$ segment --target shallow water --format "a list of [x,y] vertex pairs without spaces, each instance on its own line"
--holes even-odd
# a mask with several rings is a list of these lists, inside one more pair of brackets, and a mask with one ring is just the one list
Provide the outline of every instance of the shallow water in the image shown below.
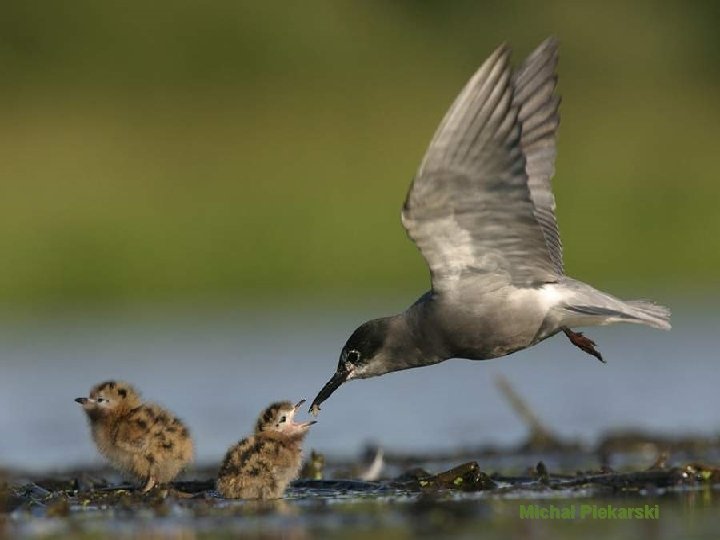
[[[123,378],[135,383],[150,398],[162,402],[187,421],[196,439],[198,463],[216,466],[227,447],[249,431],[258,412],[273,399],[312,399],[334,370],[340,346],[358,323],[387,309],[375,308],[350,313],[307,311],[253,313],[193,311],[167,316],[160,314],[65,316],[23,323],[0,323],[0,357],[3,367],[0,389],[0,466],[27,471],[50,471],[102,463],[93,446],[81,411],[72,399],[86,393],[91,385],[106,378]],[[486,362],[450,361],[440,365],[352,383],[340,388],[326,403],[305,445],[335,457],[336,469],[356,463],[365,443],[373,442],[392,452],[447,453],[425,467],[435,473],[461,462],[452,452],[477,445],[517,446],[528,433],[495,385],[496,376],[503,374],[549,428],[564,438],[590,444],[609,430],[632,428],[673,436],[684,434],[717,436],[720,419],[715,343],[720,316],[676,308],[672,333],[628,325],[588,330],[609,362],[604,365],[574,348],[561,336],[507,358]],[[268,505],[211,499],[87,505],[70,492],[59,517],[51,499],[13,511],[5,523],[11,536],[61,537],[233,538],[239,535],[267,538],[409,538],[413,537],[502,538],[712,538],[718,529],[718,486],[609,492],[587,489],[537,489],[467,493],[419,493],[377,484],[351,487],[299,484],[289,490],[284,502]],[[661,519],[646,521],[578,519],[568,521],[519,519],[519,508],[524,503],[567,505],[592,504],[659,504]],[[577,451],[539,454],[502,451],[475,455],[484,471],[523,475],[541,459],[556,473],[599,469],[598,453],[581,447]],[[657,457],[657,448],[643,446],[625,462],[614,460],[613,465],[642,471]],[[670,456],[674,466],[696,459],[718,463],[718,444],[700,458],[681,453]],[[382,477],[393,478],[410,465],[390,460]],[[190,469],[185,477],[211,481],[212,469]]]
[[[171,538],[233,538],[239,535],[263,538],[316,538],[320,537],[365,538],[411,538],[415,537],[472,538],[479,536],[493,538],[576,538],[593,537],[663,539],[672,538],[713,538],[717,530],[717,516],[720,500],[711,488],[667,488],[621,492],[592,489],[554,489],[536,484],[509,492],[494,491],[466,492],[422,492],[375,483],[350,482],[298,483],[287,492],[285,499],[280,501],[225,501],[209,491],[191,499],[170,497],[145,496],[119,491],[87,496],[72,491],[14,511],[7,525],[7,532],[14,536],[68,538],[120,537]],[[644,508],[646,519],[610,519],[601,517],[608,505],[617,508]],[[530,505],[572,513],[559,519],[529,519],[522,509]]]
[[[81,411],[73,399],[86,393],[91,385],[106,378],[123,378],[136,384],[148,398],[161,402],[187,421],[196,439],[198,463],[217,463],[228,446],[249,431],[258,412],[273,399],[312,399],[334,370],[341,345],[358,323],[387,310],[376,306],[351,313],[310,311],[263,312],[259,313],[191,311],[171,316],[153,314],[58,317],[20,324],[4,322],[0,328],[0,357],[3,367],[0,394],[0,464],[32,470],[60,468],[77,463],[99,462]],[[348,384],[340,388],[325,404],[306,446],[333,455],[355,456],[368,441],[380,444],[387,449],[428,452],[479,444],[517,444],[527,432],[495,386],[496,375],[503,374],[543,420],[560,435],[590,442],[607,430],[629,427],[670,434],[692,433],[713,434],[720,428],[720,372],[717,368],[716,339],[720,316],[676,307],[671,333],[628,324],[587,330],[609,362],[605,366],[572,346],[563,336],[556,336],[533,348],[501,359],[484,362],[459,360]]]

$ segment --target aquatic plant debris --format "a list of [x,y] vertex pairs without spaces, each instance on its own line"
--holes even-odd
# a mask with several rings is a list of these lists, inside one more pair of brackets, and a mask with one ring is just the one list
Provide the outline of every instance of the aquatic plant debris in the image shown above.
[[[571,473],[556,472],[542,462],[517,474],[485,473],[477,461],[470,461],[430,474],[419,462],[394,478],[370,482],[347,479],[327,480],[302,479],[292,483],[284,499],[272,501],[239,501],[223,499],[215,489],[214,470],[194,471],[202,480],[175,481],[168,489],[157,488],[146,494],[128,484],[114,484],[101,473],[83,470],[46,477],[7,472],[0,495],[0,536],[26,536],[50,526],[55,537],[81,538],[85,535],[110,534],[120,528],[140,534],[174,522],[178,527],[207,532],[244,532],[249,525],[285,534],[289,516],[313,533],[320,531],[340,532],[347,519],[384,523],[382,516],[390,512],[407,527],[445,527],[447,520],[471,523],[487,519],[488,506],[482,502],[491,497],[511,505],[520,500],[569,499],[598,500],[640,498],[648,504],[668,505],[669,498],[680,499],[702,489],[705,499],[717,505],[720,499],[711,495],[720,491],[720,468],[697,461],[673,467],[617,472],[607,468]],[[323,474],[331,478],[343,465],[325,462]]]
[[497,484],[485,473],[481,471],[477,462],[473,461],[456,466],[449,470],[433,475],[428,474],[423,471],[416,472],[415,477],[404,475],[397,485],[401,485],[406,488],[421,489],[425,491],[432,490],[450,490],[475,491],[491,490],[497,487]]
[[538,453],[523,443],[509,448],[487,447],[460,448],[444,453],[406,454],[384,450],[384,477],[378,481],[358,481],[368,455],[377,451],[377,446],[369,446],[354,460],[341,460],[310,451],[304,476],[290,485],[283,499],[270,501],[240,501],[223,499],[216,490],[217,466],[197,468],[186,474],[186,479],[144,494],[110,468],[94,469],[86,467],[55,474],[31,474],[18,471],[0,471],[0,538],[44,535],[56,538],[74,538],[109,536],[121,529],[125,535],[154,535],[158,527],[175,527],[191,535],[214,533],[230,536],[262,530],[286,536],[300,528],[308,538],[325,533],[344,534],[347,523],[363,523],[381,527],[402,527],[413,533],[444,535],[448,527],[459,527],[472,535],[487,528],[489,519],[505,527],[508,514],[518,516],[518,505],[523,501],[539,504],[548,499],[594,505],[633,499],[639,505],[659,506],[664,522],[673,511],[678,520],[686,518],[688,504],[702,491],[702,507],[694,503],[694,523],[704,531],[716,531],[720,503],[720,440],[716,437],[663,437],[640,432],[607,434],[591,447],[559,440],[553,448]]
[[[325,480],[301,479],[292,483],[292,498],[308,498],[349,491],[418,494],[434,491],[484,491],[494,495],[506,495],[518,490],[572,490],[578,488],[593,488],[607,492],[606,487],[618,492],[673,488],[693,489],[710,488],[720,490],[720,468],[702,463],[693,463],[665,469],[653,469],[627,472],[599,471],[578,472],[573,475],[549,472],[541,461],[532,475],[505,475],[498,473],[488,474],[480,470],[479,463],[472,461],[435,474],[428,473],[423,469],[414,469],[394,479],[372,482],[352,480]],[[187,500],[224,501],[215,490],[215,483],[212,479],[174,482],[169,489],[156,488],[146,495],[136,488],[124,484],[113,487],[100,480],[97,485],[79,489],[80,479],[38,478],[31,480],[13,479],[11,474],[2,495],[0,513],[21,515],[22,511],[35,508],[53,509],[57,514],[59,501],[68,502],[67,514],[77,511],[79,506],[100,509],[119,504],[147,506],[165,500]]]

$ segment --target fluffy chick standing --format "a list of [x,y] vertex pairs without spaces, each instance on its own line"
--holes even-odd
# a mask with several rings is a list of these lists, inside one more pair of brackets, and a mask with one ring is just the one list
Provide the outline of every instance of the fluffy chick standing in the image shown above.
[[74,400],[82,405],[90,424],[92,437],[99,451],[114,466],[144,484],[143,491],[147,492],[157,485],[167,483],[174,479],[193,458],[194,452],[193,442],[186,426],[170,412],[155,404],[143,402],[138,392],[128,383],[116,381],[106,381],[94,386],[87,397],[82,397]]

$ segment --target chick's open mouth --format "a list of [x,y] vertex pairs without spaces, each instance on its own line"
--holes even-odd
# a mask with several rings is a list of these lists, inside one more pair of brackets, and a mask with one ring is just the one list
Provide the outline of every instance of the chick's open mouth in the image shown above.
[[316,423],[318,423],[314,420],[303,422],[295,422],[295,414],[299,409],[306,401],[304,398],[295,405],[293,410],[290,415],[289,423],[292,428],[296,428],[300,429],[307,428]]

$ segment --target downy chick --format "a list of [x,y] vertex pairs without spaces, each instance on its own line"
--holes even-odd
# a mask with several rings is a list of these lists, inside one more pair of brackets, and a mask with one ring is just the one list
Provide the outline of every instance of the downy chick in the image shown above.
[[302,400],[294,406],[288,401],[274,403],[262,412],[256,423],[254,434],[242,440],[228,450],[219,472],[217,488],[224,498],[256,499],[274,499],[282,497],[287,485],[298,476],[301,466],[302,442],[310,427],[315,421],[296,423],[292,420],[297,410],[306,400]]
[[155,485],[166,483],[174,479],[193,458],[193,442],[186,426],[168,411],[155,404],[143,403],[138,392],[128,383],[116,381],[105,381],[93,387],[88,397],[78,397],[75,401],[81,404],[88,418],[93,439],[100,453],[105,456],[112,465],[144,483],[143,492],[151,490]]

